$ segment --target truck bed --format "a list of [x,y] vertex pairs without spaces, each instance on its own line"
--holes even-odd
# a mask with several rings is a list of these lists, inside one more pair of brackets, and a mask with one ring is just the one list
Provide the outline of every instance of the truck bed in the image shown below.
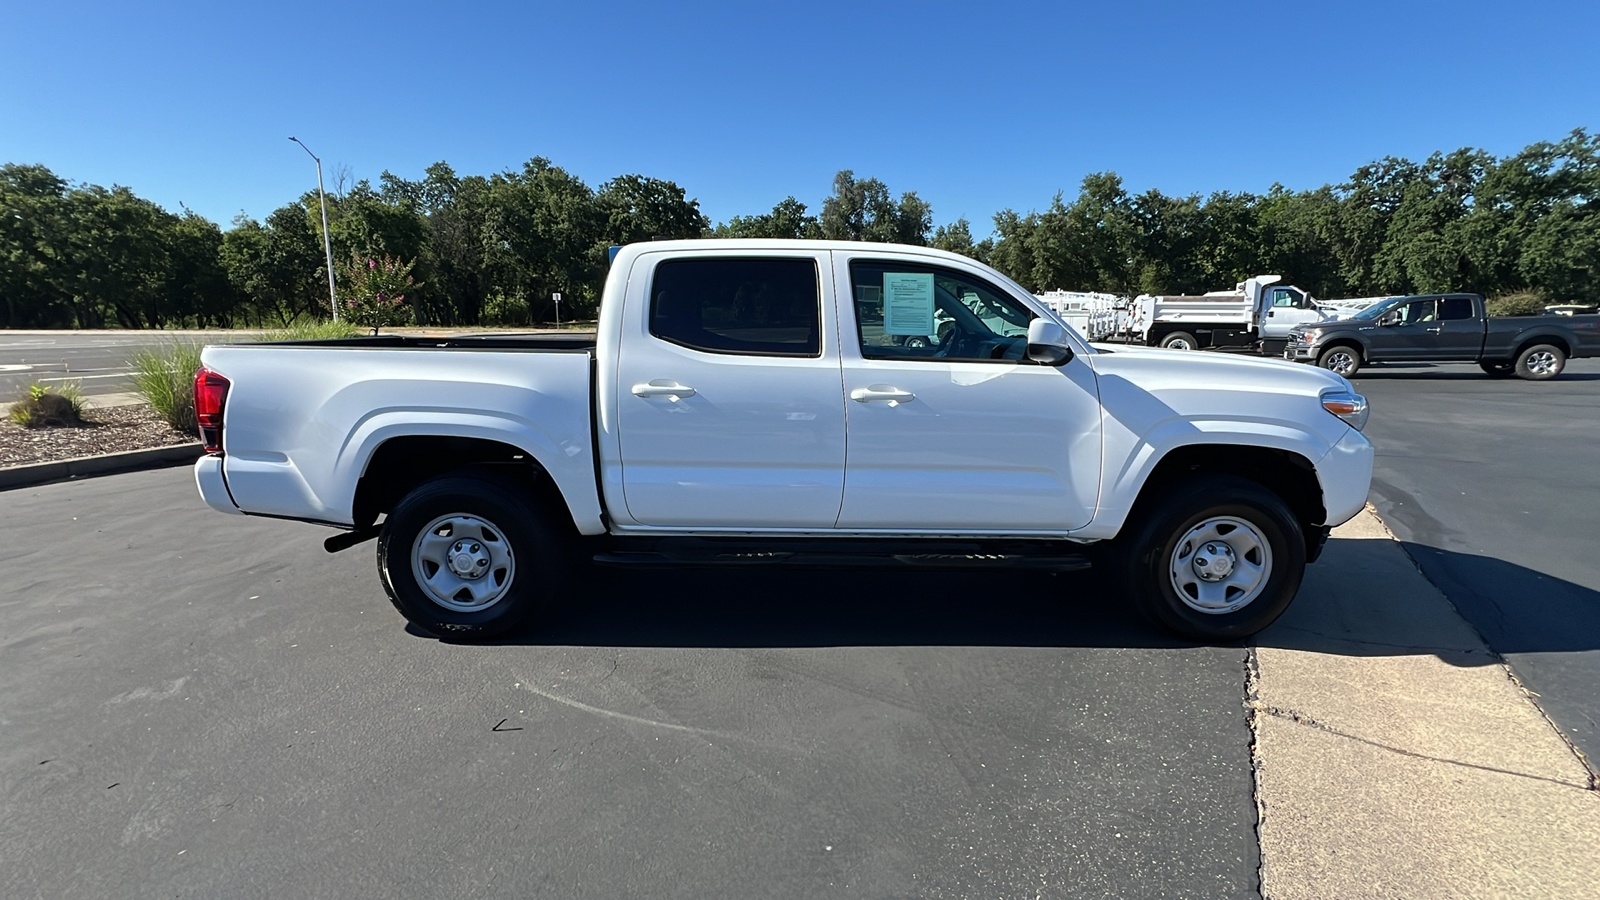
[[230,381],[224,416],[222,473],[234,503],[244,512],[348,526],[354,524],[353,490],[376,448],[395,436],[415,440],[437,435],[489,440],[540,459],[572,506],[579,524],[600,522],[595,470],[591,396],[596,337],[582,333],[367,337],[337,340],[217,345],[205,350],[206,365]]
[[593,351],[597,343],[596,332],[572,332],[554,333],[532,332],[523,333],[509,332],[504,333],[462,334],[435,336],[399,335],[385,335],[338,339],[269,342],[266,346],[314,347],[356,349],[428,349]]

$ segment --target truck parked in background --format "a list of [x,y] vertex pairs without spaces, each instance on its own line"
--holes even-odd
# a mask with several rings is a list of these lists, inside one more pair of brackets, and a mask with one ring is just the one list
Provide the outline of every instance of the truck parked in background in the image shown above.
[[1315,364],[1349,378],[1366,364],[1388,362],[1476,362],[1489,375],[1499,377],[1515,375],[1527,380],[1547,380],[1560,374],[1569,358],[1600,356],[1600,315],[1487,316],[1483,298],[1477,294],[1446,294],[1389,298],[1347,318],[1298,327],[1291,334],[1283,355],[1288,359]]
[[1334,316],[1308,292],[1292,285],[1280,285],[1281,275],[1260,275],[1241,282],[1231,291],[1221,291],[1200,295],[1142,295],[1134,299],[1130,312],[1129,337],[1137,343],[1173,349],[1192,350],[1218,348],[1252,349],[1275,355],[1282,351],[1290,331],[1297,326],[1327,320]]
[[1056,290],[1035,295],[1041,302],[1091,341],[1105,341],[1118,335],[1128,326],[1128,298],[1107,293]]

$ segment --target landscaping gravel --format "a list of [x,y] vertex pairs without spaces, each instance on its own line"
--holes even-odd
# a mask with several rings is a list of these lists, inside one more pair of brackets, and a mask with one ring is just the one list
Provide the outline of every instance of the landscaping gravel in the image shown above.
[[0,468],[196,442],[198,436],[173,430],[152,408],[145,406],[121,406],[85,410],[85,425],[73,427],[24,428],[7,418],[0,420]]

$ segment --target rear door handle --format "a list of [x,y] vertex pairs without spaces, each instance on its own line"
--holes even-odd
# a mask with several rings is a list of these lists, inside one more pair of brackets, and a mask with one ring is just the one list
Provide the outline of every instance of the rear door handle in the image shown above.
[[850,394],[851,399],[862,403],[880,400],[887,401],[892,405],[913,400],[916,396],[911,392],[902,390],[892,386],[879,384],[852,390]]
[[674,400],[694,396],[697,392],[692,388],[668,379],[657,379],[646,383],[635,384],[631,389],[632,394],[639,397],[669,396]]
[[1428,333],[1437,334],[1441,333],[1442,328],[1438,327],[1430,327],[1425,329]]

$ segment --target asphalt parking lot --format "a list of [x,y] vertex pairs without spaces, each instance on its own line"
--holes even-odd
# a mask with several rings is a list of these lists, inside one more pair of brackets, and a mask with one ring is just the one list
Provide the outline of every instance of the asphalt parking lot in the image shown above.
[[[894,572],[596,572],[533,632],[496,646],[452,647],[407,630],[374,578],[370,544],[330,557],[319,546],[327,531],[295,523],[218,516],[201,505],[181,467],[0,493],[0,562],[8,573],[0,604],[0,852],[11,896],[739,896],[1259,896],[1261,859],[1247,711],[1248,648],[1187,646],[1151,633],[1095,577]],[[1579,743],[1590,739],[1597,659],[1594,446],[1600,363],[1579,362],[1562,382],[1490,381],[1468,366],[1370,370],[1358,382],[1376,405],[1370,432],[1380,449],[1374,502],[1413,556]],[[1315,585],[1260,646],[1350,659],[1417,652],[1417,638],[1366,632],[1359,650],[1320,629]],[[1342,547],[1311,569],[1307,582],[1347,585],[1367,567],[1362,549]],[[1431,654],[1480,668],[1484,655]]]
[[1370,398],[1373,412],[1367,432],[1378,450],[1371,503],[1428,576],[1536,695],[1545,711],[1592,760],[1600,760],[1600,468],[1595,455],[1600,443],[1600,359],[1572,360],[1561,378],[1542,383],[1486,378],[1475,365],[1374,366],[1357,374],[1356,387]]
[[0,677],[3,856],[18,896],[549,896],[576,897],[1030,896],[1071,883],[1088,896],[1255,896],[1259,863],[1243,692],[1244,648],[1179,646],[1153,635],[1081,579],[913,573],[603,572],[524,640],[493,647],[453,647],[408,632],[377,586],[369,545],[330,557],[319,548],[326,531],[296,523],[221,517],[199,505],[187,470],[170,469],[1,493],[0,561],[9,571]]

